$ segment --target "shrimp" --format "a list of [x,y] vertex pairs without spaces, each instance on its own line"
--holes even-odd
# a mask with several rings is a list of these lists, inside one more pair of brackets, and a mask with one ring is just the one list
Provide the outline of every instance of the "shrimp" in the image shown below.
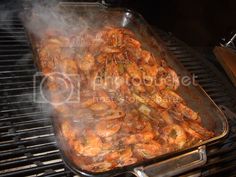
[[83,165],[83,168],[86,170],[94,172],[101,172],[106,171],[112,168],[112,166],[113,166],[111,162],[105,161],[101,162],[97,162],[85,165]]
[[124,36],[124,41],[123,41],[126,46],[128,47],[132,47],[136,49],[136,50],[140,48],[141,47],[141,43],[137,40],[129,36]]
[[175,144],[178,148],[182,148],[185,144],[187,141],[187,137],[185,132],[183,128],[180,126],[176,124],[172,124],[167,126],[163,129],[164,136],[165,134],[165,138],[163,139],[166,139],[168,143],[173,144]]
[[123,166],[131,164],[136,162],[137,160],[137,159],[132,157],[133,155],[133,153],[130,147],[126,148],[128,149],[123,149],[115,150],[110,153],[108,153],[105,157],[106,160],[117,164],[117,166]]
[[201,122],[201,119],[199,115],[197,114],[199,113],[194,112],[192,109],[181,103],[177,104],[176,104],[174,108],[174,110],[175,110],[180,113],[188,119],[196,121]]
[[97,118],[98,116],[100,120],[110,120],[122,118],[125,116],[125,112],[120,109],[112,110],[114,109],[110,109],[105,112],[99,113],[96,114]]
[[205,140],[210,138],[214,136],[214,133],[206,129],[199,124],[199,122],[193,121],[189,122],[191,121],[184,121],[186,122],[182,122],[181,125],[187,133],[188,133],[197,139],[200,139]]
[[119,131],[121,127],[121,121],[119,120],[102,120],[100,121],[96,124],[96,125],[95,129],[98,136],[99,135],[101,137],[108,137],[113,135]]
[[74,142],[74,149],[76,153],[85,156],[92,157],[98,155],[102,150],[102,142],[99,136],[96,135],[94,131],[90,130],[86,130],[83,132],[83,136],[81,138]]
[[137,90],[139,92],[145,92],[145,89],[142,83],[142,76],[141,72],[140,72],[138,67],[135,62],[130,62],[132,63],[127,63],[129,64],[125,65],[125,68],[127,72],[130,76],[130,81],[135,90]]
[[72,140],[76,138],[76,133],[75,135],[74,131],[70,131],[72,130],[72,126],[71,125],[68,121],[65,121],[61,126],[61,131],[64,137],[69,140],[69,139],[73,139]]
[[89,107],[91,110],[96,112],[105,111],[109,108],[107,104],[103,103],[95,103],[90,106]]
[[162,118],[168,125],[170,125],[174,123],[173,119],[168,112],[169,111],[164,111],[160,114]]
[[77,62],[76,64],[75,60],[69,59],[65,59],[60,61],[61,62],[59,66],[60,66],[59,69],[59,71],[67,74],[78,74]]
[[148,142],[154,138],[155,137],[155,133],[152,131],[145,131],[147,132],[143,132],[135,134],[130,135],[126,137],[122,138],[122,140],[121,140],[123,144],[127,145],[139,143],[144,143]]
[[134,148],[134,152],[138,154],[140,156],[144,158],[147,158],[148,159],[156,157],[156,156],[161,154],[162,153],[161,151],[161,147],[160,143],[154,140],[152,140],[147,143],[141,143],[135,144]]
[[132,96],[135,100],[136,101],[137,101],[145,105],[149,105],[151,107],[155,109],[160,108],[160,104],[159,106],[157,103],[147,96],[143,95],[138,95],[134,93],[133,92]]
[[112,55],[110,55],[107,53],[102,53],[98,55],[95,59],[99,64],[102,64],[106,63],[111,56]]
[[131,115],[129,115],[124,121],[122,127],[122,132],[124,132],[124,133],[129,135],[124,137],[121,140],[122,143],[126,145],[134,144],[140,142],[147,142],[153,139],[156,135],[156,133],[154,132],[150,122]]
[[90,71],[93,67],[95,63],[95,60],[93,56],[89,53],[87,54],[82,58],[81,59],[78,55],[79,60],[78,58],[78,65],[81,70],[85,72],[88,71]]
[[162,99],[162,95],[160,93],[156,92],[155,94],[151,95],[151,99],[158,105],[164,108],[169,108],[170,106],[170,102],[166,101],[163,97]]
[[110,98],[106,92],[102,90],[98,91],[97,93],[99,97],[100,101],[102,101],[106,103],[108,105],[113,109],[116,109],[117,107],[116,103],[112,100]]
[[165,68],[165,69],[168,74],[167,82],[166,83],[168,87],[174,89],[172,90],[176,90],[179,86],[180,84],[178,76],[176,72],[169,67]]
[[126,65],[125,66],[125,70],[126,68],[127,72],[131,77],[132,78],[137,79],[141,82],[142,77],[141,72],[140,72],[138,67],[135,62],[131,62]]
[[152,78],[153,80],[155,78],[158,72],[158,67],[155,65],[149,66],[151,65],[143,64],[141,68],[143,68],[141,69],[145,72],[145,76],[148,77]]
[[164,89],[166,90],[162,90],[161,93],[161,94],[163,98],[164,99],[169,102],[172,103],[179,103],[184,101],[182,97],[177,94],[177,93],[169,89]]
[[142,50],[141,53],[141,58],[144,63],[148,64],[151,59],[151,53],[145,50]]
[[116,53],[120,53],[121,51],[121,49],[114,47],[108,46],[104,46],[106,47],[103,47],[101,51],[105,53],[111,54]]

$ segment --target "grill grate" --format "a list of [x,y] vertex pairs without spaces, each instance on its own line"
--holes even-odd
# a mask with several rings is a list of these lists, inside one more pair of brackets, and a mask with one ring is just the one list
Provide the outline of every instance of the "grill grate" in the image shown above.
[[[61,159],[55,140],[49,116],[39,106],[32,102],[33,86],[33,74],[37,71],[33,63],[32,56],[25,33],[23,26],[18,18],[12,18],[4,21],[0,21],[0,104],[1,108],[0,113],[0,177],[15,176],[74,176],[64,165]],[[160,31],[157,31],[165,42],[168,48],[183,64],[190,72],[198,76],[198,81],[217,104],[221,104],[233,109],[235,108],[234,92],[230,86],[214,68],[184,44],[179,41],[172,36]],[[202,168],[183,174],[183,176],[191,174],[196,175],[201,174],[204,176],[208,176],[221,174],[227,171],[235,169],[236,165],[236,142],[236,135],[233,135],[236,131],[236,118],[232,116],[231,122],[231,127],[232,135],[223,143],[208,148],[208,163]]]
[[50,120],[46,113],[41,110],[39,106],[32,102],[33,86],[33,74],[37,71],[33,63],[31,52],[27,40],[23,26],[19,19],[11,19],[8,21],[0,21],[0,108],[1,106],[0,115],[0,176],[29,176],[27,175],[38,176],[46,175],[53,176],[66,176],[72,173],[66,169],[62,161],[56,144]]

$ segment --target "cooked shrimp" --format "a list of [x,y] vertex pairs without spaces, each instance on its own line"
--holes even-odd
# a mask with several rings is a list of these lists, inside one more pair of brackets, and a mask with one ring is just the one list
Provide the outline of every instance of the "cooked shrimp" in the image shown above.
[[119,120],[103,120],[99,121],[96,125],[95,130],[96,128],[96,133],[101,137],[108,137],[113,135],[118,132],[121,127],[121,121]]
[[102,142],[100,138],[96,135],[94,131],[90,130],[85,130],[87,131],[83,132],[83,136],[79,139],[76,142],[75,140],[75,145],[74,149],[76,153],[85,156],[92,157],[98,155],[102,150]]
[[144,158],[147,158],[148,159],[156,157],[156,156],[161,154],[162,153],[161,150],[161,146],[159,142],[152,140],[147,143],[143,143],[135,144],[134,149],[135,152],[140,156]]
[[125,112],[119,109],[113,110],[114,109],[110,109],[105,112],[95,114],[97,115],[96,116],[100,118],[98,119],[105,120],[110,120],[117,119],[121,118],[125,116]]
[[136,50],[141,47],[141,43],[137,40],[129,36],[124,36],[124,44],[128,47],[132,47],[136,49]]
[[81,70],[87,72],[85,71],[89,71],[93,68],[95,61],[94,57],[90,54],[89,53],[87,54],[82,58],[81,59],[78,55],[79,60],[78,58],[78,65]]
[[183,102],[183,98],[180,96],[175,92],[169,89],[164,89],[166,90],[162,90],[161,94],[163,98],[164,99],[170,103],[173,103],[171,104],[176,103]]
[[176,105],[174,108],[176,111],[182,114],[187,118],[191,120],[194,120],[199,122],[201,121],[200,119],[200,115],[199,117],[198,113],[194,112],[192,109],[181,103],[177,104]]
[[131,164],[136,162],[137,160],[136,158],[132,158],[133,153],[130,147],[126,148],[128,149],[123,149],[115,150],[110,153],[108,153],[105,157],[106,160],[117,164],[117,166],[122,166]]
[[75,60],[69,59],[65,59],[61,61],[59,62],[61,62],[59,66],[60,66],[59,69],[59,71],[67,74],[74,74],[74,75],[78,74],[77,62],[76,64]]
[[183,128],[180,126],[176,124],[171,124],[164,128],[163,132],[168,143],[177,145],[178,148],[182,148],[185,144],[187,141],[187,137],[185,132]]
[[126,137],[122,138],[122,142],[126,145],[135,144],[141,142],[139,143],[144,143],[148,142],[154,138],[155,137],[155,133],[152,131],[145,131],[147,132],[143,132],[135,134],[130,135]]
[[111,57],[112,56],[106,53],[102,53],[100,54],[96,57],[96,60],[99,64],[103,64],[107,62]]
[[111,54],[116,53],[120,53],[121,51],[121,49],[114,47],[108,46],[106,46],[102,48],[101,51],[105,53]]
[[95,99],[93,98],[88,98],[88,99],[81,101],[80,105],[82,106],[80,107],[88,107],[94,104],[95,103]]
[[168,68],[165,68],[168,74],[168,78],[166,79],[167,83],[166,83],[168,87],[173,89],[176,90],[179,86],[180,84],[179,79],[177,73],[173,70],[171,68],[167,67]]
[[101,172],[106,171],[112,168],[112,163],[111,163],[107,161],[102,161],[104,162],[98,162],[92,163],[88,165],[83,165],[83,168],[86,170],[94,172]]
[[136,78],[141,80],[142,78],[141,73],[138,67],[135,63],[136,62],[132,62],[128,63],[125,67],[128,73],[132,78]]
[[90,106],[88,107],[93,111],[94,111],[98,112],[107,110],[109,108],[107,104],[103,103],[95,103]]
[[193,121],[189,122],[191,121],[184,121],[186,122],[182,122],[181,124],[185,131],[194,137],[198,139],[200,139],[205,140],[210,138],[214,136],[214,133],[206,129],[199,124],[199,122]]
[[174,122],[173,118],[172,118],[168,112],[169,111],[164,111],[160,114],[162,119],[169,125],[173,124]]
[[157,92],[151,96],[151,98],[155,103],[164,108],[169,108],[171,105],[170,101],[169,103],[166,99],[164,99],[160,93]]
[[102,101],[111,107],[111,108],[116,109],[117,108],[117,104],[111,99],[105,91],[101,90],[100,89],[97,93],[99,97],[99,101]]

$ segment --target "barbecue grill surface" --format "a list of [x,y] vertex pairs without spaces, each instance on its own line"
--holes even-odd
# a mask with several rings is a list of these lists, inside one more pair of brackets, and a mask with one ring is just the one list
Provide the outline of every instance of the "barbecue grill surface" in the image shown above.
[[[61,156],[57,147],[54,136],[50,119],[48,113],[43,111],[38,104],[34,103],[32,99],[33,95],[33,76],[37,71],[33,63],[32,56],[23,26],[21,22],[16,15],[11,15],[6,18],[0,20],[0,108],[0,176],[26,176],[30,175],[39,176],[73,176],[72,172],[69,171],[61,160]],[[218,105],[224,105],[235,111],[235,93],[233,89],[227,81],[216,68],[181,42],[172,36],[164,32],[157,30],[157,32],[166,43],[169,51],[173,53],[188,70],[198,76],[198,81],[205,90]],[[236,165],[236,134],[236,118],[232,115],[229,119],[231,127],[231,134],[224,142],[207,148],[208,162],[203,168],[195,170],[182,175],[197,174],[202,174],[203,176],[218,175],[223,175],[227,170],[227,175],[235,169]]]

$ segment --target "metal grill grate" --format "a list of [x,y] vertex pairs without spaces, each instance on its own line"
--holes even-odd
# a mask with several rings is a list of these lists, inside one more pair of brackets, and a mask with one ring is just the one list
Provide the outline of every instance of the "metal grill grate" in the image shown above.
[[[74,176],[64,165],[62,161],[57,147],[55,141],[49,116],[47,116],[47,112],[43,112],[38,105],[32,102],[33,82],[32,82],[34,73],[37,71],[33,63],[31,51],[30,51],[24,29],[19,19],[13,18],[6,21],[0,21],[0,115],[0,176]],[[210,64],[203,60],[182,43],[173,37],[165,33],[158,31],[162,38],[166,43],[170,51],[177,56],[187,69],[199,77],[198,81],[209,94],[217,104],[222,104],[231,108],[235,108],[235,94],[221,76]],[[187,175],[191,174],[196,175],[201,174],[204,176],[216,175],[235,168],[236,166],[236,151],[232,151],[236,149],[236,135],[233,135],[236,131],[236,124],[235,117],[232,116],[231,124],[232,130],[232,134],[225,142],[214,146],[210,147],[208,153],[208,162],[206,166],[183,175]]]
[[0,21],[0,108],[1,106],[0,115],[0,176],[29,176],[27,175],[39,176],[47,174],[49,176],[65,176],[72,173],[66,169],[62,161],[57,147],[55,142],[55,138],[53,134],[50,120],[46,113],[42,111],[38,105],[32,102],[33,86],[33,76],[36,71],[36,69],[33,63],[31,52],[28,44],[24,29],[19,19],[9,19],[9,21]]

